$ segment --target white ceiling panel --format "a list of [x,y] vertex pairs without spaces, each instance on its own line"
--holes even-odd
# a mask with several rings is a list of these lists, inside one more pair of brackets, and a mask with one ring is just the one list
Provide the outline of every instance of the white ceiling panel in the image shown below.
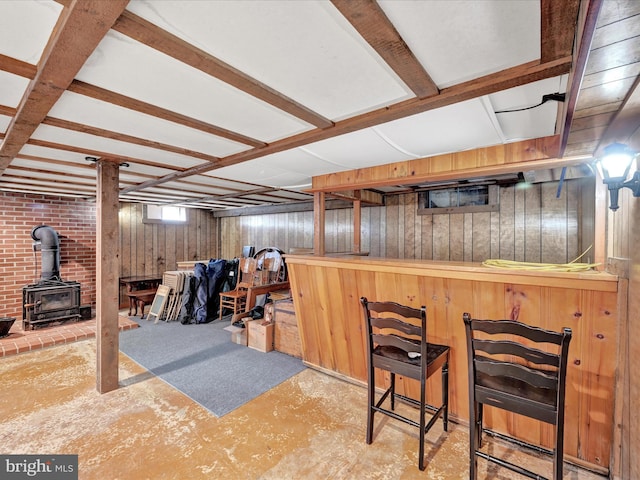
[[77,75],[77,79],[197,119],[260,140],[268,142],[310,129],[310,125],[285,113],[210,76],[115,31],[110,31]]
[[38,170],[46,169],[47,170],[55,173],[71,175],[83,177],[84,176],[89,176],[94,178],[93,184],[95,182],[96,171],[93,165],[88,162],[83,162],[87,165],[79,165],[76,167],[65,164],[57,164],[54,162],[47,162],[18,158],[10,166],[23,167]]
[[[311,185],[311,177],[344,169],[343,165],[332,160],[322,158],[307,147],[284,151],[239,164],[214,170],[211,174],[221,177],[247,182],[254,182],[276,187],[296,189],[305,188]],[[251,172],[251,176],[247,176],[247,172]]]
[[6,130],[11,121],[11,117],[0,115],[0,132],[4,133]]
[[[507,142],[513,142],[533,138],[555,135],[555,122],[548,120],[556,118],[558,105],[554,102],[549,102],[537,108],[532,112],[516,112],[497,115]],[[508,120],[504,117],[509,116]]]
[[151,161],[177,167],[186,168],[194,167],[203,163],[203,161],[187,156],[161,150],[110,139],[93,135],[45,125],[40,125],[34,133],[33,138],[46,141],[56,142],[60,142],[77,147],[86,148],[88,152],[92,150],[103,151],[116,157],[119,155],[126,156],[147,161]]
[[[46,185],[38,185],[37,188],[38,194],[57,196],[89,198],[95,197],[95,188],[91,188],[84,192],[78,192],[77,187],[66,185],[61,186],[59,183],[49,183]],[[24,192],[32,194],[34,189],[34,184],[31,182],[27,182],[23,183],[19,182],[3,181],[2,186],[2,191]]]
[[65,92],[51,110],[49,116],[88,125],[99,128],[165,144],[179,147],[215,156],[226,156],[246,150],[248,146],[153,116],[137,112],[112,104],[71,92]]
[[556,121],[558,114],[558,108],[562,108],[562,104],[555,101],[548,101],[538,107],[533,106],[540,104],[544,95],[556,93],[564,93],[566,89],[567,75],[543,80],[526,85],[506,90],[489,96],[490,102],[496,112],[523,109],[527,110],[501,113],[496,113],[496,117],[507,141],[515,141],[552,135],[556,133]]
[[214,176],[217,174],[218,170],[211,172],[211,175],[207,174],[199,175],[194,175],[185,180],[180,181],[190,182],[213,187],[222,187],[225,189],[239,189],[244,187],[244,183],[248,182],[247,180],[243,181],[229,181],[229,179]]
[[305,147],[301,147],[265,156],[260,159],[265,162],[260,164],[268,169],[279,170],[292,173],[294,172],[302,174],[310,178],[311,176],[323,174],[332,171],[336,166],[336,164],[321,158],[309,151]]
[[316,156],[334,165],[331,171],[337,171],[372,166],[401,161],[411,157],[405,151],[401,151],[373,131],[373,129],[369,128],[307,145],[304,149]]
[[123,195],[123,198],[130,199],[129,201],[140,201],[146,203],[153,203],[162,204],[171,203],[175,201],[177,197],[173,195],[162,194],[160,195],[143,190]]
[[58,160],[69,162],[75,162],[84,165],[91,164],[85,160],[85,154],[45,147],[37,146],[27,144],[23,146],[20,152],[21,155],[33,156],[45,159]]
[[[0,53],[34,65],[38,63],[61,11],[64,7],[60,3],[44,0],[1,0],[0,5]],[[0,85],[4,86],[0,78]]]
[[[209,195],[223,195],[233,190],[226,188],[221,188],[213,186],[207,186],[199,182],[197,192],[193,191],[192,195],[198,197]],[[175,182],[166,182],[161,185],[165,186],[170,189],[183,190],[186,188],[192,188],[191,186],[195,187],[192,182],[173,181]],[[162,190],[162,186],[158,187]]]
[[124,183],[137,184],[149,180],[151,176],[141,174],[138,172],[130,172],[128,168],[121,168],[119,172],[119,179],[121,184]]
[[[86,160],[84,154],[44,147],[29,145],[25,145],[19,154],[23,155],[74,163],[83,166],[90,165],[95,171],[95,163]],[[132,163],[128,167],[122,166],[119,171],[120,179],[124,179],[128,175],[135,176],[135,182],[141,182],[161,176],[167,175],[174,172],[174,170],[144,165],[136,163]],[[47,162],[38,162],[41,166]],[[21,159],[18,161],[23,161],[26,159]],[[49,169],[49,164],[46,168]]]
[[28,79],[0,70],[0,105],[16,108],[19,104],[29,83]]
[[[47,184],[52,185],[58,184],[65,181],[63,172],[53,173],[40,179],[34,179],[31,172],[13,169],[6,169],[7,175],[14,177],[14,182],[16,177],[22,177],[26,180],[34,184],[39,184],[43,185]],[[88,187],[92,190],[95,190],[96,185],[95,178],[74,178],[73,184],[80,188]]]
[[281,170],[273,175],[266,184],[270,186],[286,189],[295,190],[303,190],[311,187],[312,183],[310,176],[300,173],[283,171]]
[[538,81],[526,85],[513,88],[489,95],[490,100],[496,111],[503,110],[519,109],[533,106],[541,102],[543,95],[557,93],[563,93],[566,91],[567,75],[556,77]]
[[396,75],[355,31],[345,18],[327,1],[302,1],[274,0],[270,1],[217,1],[213,2],[193,1],[132,1],[127,8],[240,70],[326,117],[336,120],[414,96]]
[[170,187],[164,188],[164,183],[163,186],[153,187],[146,188],[140,191],[156,195],[167,196],[171,196],[177,199],[182,200],[195,199],[199,198],[203,196],[200,192],[195,192],[187,188],[185,184],[179,185],[175,188]]
[[140,178],[137,180],[143,182],[149,179],[155,179],[155,177],[159,177],[167,175],[174,173],[174,171],[163,168],[134,163],[127,166],[122,166],[119,171],[120,177],[122,179],[124,175],[135,175],[137,174],[145,176],[150,178]]
[[479,98],[455,104],[447,107],[429,111],[377,126],[375,130],[392,143],[407,151],[417,158],[501,143],[501,139],[483,105]]
[[307,188],[311,181],[311,177],[309,173],[300,173],[289,168],[277,166],[275,162],[262,158],[215,170],[211,174],[213,175],[238,181],[284,188]]
[[407,44],[438,86],[442,88],[540,58],[540,2],[535,0],[502,1],[434,0],[425,1],[405,0],[380,0],[380,5]]

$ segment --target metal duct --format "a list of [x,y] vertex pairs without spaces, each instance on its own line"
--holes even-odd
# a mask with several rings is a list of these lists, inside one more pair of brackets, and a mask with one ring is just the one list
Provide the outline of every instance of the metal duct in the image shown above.
[[60,265],[59,238],[57,232],[51,227],[44,225],[40,225],[33,228],[31,232],[31,236],[37,243],[34,244],[34,250],[41,250],[41,281],[54,280],[61,280],[60,275]]

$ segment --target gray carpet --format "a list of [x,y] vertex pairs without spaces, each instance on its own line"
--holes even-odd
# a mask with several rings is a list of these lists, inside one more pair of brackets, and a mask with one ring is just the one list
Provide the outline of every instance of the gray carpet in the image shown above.
[[215,416],[220,417],[265,392],[306,368],[300,359],[275,351],[265,353],[231,342],[231,333],[222,329],[231,323],[223,318],[208,324],[183,325],[178,322],[154,322],[132,317],[141,327],[121,332],[119,339],[121,351],[142,366],[212,412]]

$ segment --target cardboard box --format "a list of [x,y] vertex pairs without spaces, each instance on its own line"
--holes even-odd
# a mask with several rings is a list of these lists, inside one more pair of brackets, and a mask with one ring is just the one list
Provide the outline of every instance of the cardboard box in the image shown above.
[[248,319],[244,321],[245,326],[244,328],[231,325],[224,327],[224,330],[231,332],[231,341],[234,343],[246,346],[248,345],[248,338],[246,325]]
[[248,347],[264,352],[269,352],[273,350],[273,340],[274,324],[261,319],[257,320],[253,320],[246,323],[248,339]]
[[248,345],[248,341],[246,328],[244,329],[239,329],[239,331],[233,332],[232,332],[231,336],[232,342],[237,344],[246,346]]

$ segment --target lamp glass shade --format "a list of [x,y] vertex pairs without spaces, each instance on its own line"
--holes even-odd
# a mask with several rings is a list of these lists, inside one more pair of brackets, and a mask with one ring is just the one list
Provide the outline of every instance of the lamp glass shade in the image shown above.
[[625,180],[630,168],[631,163],[633,159],[633,154],[625,145],[619,144],[613,144],[606,147],[604,155],[598,162],[602,175],[604,179],[613,179],[621,181]]

